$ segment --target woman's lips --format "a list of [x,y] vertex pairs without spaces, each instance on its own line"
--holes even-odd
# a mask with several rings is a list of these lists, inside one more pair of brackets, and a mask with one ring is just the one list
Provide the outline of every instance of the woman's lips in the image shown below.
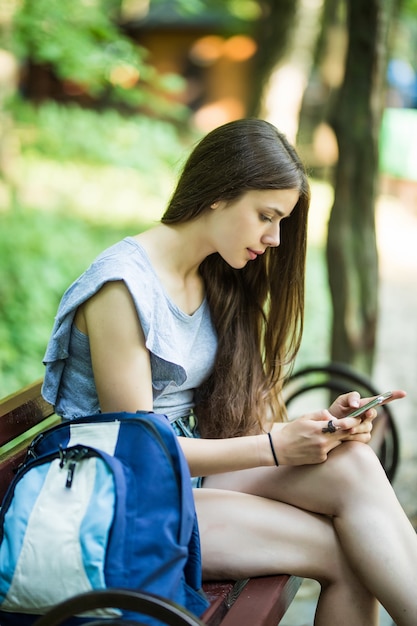
[[251,260],[255,260],[258,256],[263,254],[263,251],[261,251],[253,250],[249,248],[247,249]]

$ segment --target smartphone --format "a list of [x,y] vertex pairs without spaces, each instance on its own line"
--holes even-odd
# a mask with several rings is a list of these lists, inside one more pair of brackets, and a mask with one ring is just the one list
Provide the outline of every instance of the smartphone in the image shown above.
[[360,416],[369,409],[381,404],[392,396],[392,392],[387,392],[382,394],[381,394],[376,397],[364,405],[354,411],[345,417],[358,417]]

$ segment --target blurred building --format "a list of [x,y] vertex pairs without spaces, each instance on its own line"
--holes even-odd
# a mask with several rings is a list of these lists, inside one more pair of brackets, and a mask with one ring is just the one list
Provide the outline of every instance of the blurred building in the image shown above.
[[196,13],[188,13],[180,12],[175,3],[167,1],[150,6],[143,14],[133,12],[126,15],[123,27],[126,33],[139,44],[149,51],[149,59],[153,66],[162,74],[177,74],[185,78],[184,88],[177,97],[193,111],[195,124],[203,130],[207,130],[224,122],[244,116],[249,99],[250,79],[252,66],[251,62],[256,52],[256,44],[249,31],[249,24],[231,16],[225,9],[203,10]]

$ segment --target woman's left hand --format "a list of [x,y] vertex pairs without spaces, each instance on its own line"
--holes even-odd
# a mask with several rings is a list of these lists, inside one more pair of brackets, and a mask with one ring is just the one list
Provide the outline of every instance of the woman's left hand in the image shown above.
[[[328,411],[338,419],[338,426],[346,432],[338,439],[345,441],[351,440],[360,441],[367,444],[370,441],[373,421],[377,415],[377,409],[373,408],[369,409],[357,418],[352,418],[348,417],[349,413],[364,405],[372,399],[372,397],[366,398],[361,398],[358,392],[354,391],[339,396],[333,403]],[[389,399],[380,404],[385,404],[394,400],[405,397],[406,392],[402,390],[395,390]]]

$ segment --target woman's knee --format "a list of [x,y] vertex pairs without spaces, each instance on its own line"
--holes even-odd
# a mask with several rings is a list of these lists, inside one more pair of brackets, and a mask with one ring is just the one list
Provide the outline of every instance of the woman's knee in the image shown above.
[[329,455],[327,461],[331,467],[332,471],[338,473],[343,477],[345,476],[362,478],[367,475],[372,475],[375,471],[378,475],[383,471],[380,461],[371,447],[367,444],[353,441],[349,441],[342,444],[333,450]]
[[[349,495],[356,497],[360,496],[361,491],[368,492],[374,487],[381,486],[382,482],[386,482],[387,480],[384,470],[378,458],[375,453],[369,445],[357,442],[346,442],[334,450],[329,455],[326,465],[331,477],[335,506],[338,502],[343,504],[349,501]],[[337,509],[334,514],[338,513]]]

